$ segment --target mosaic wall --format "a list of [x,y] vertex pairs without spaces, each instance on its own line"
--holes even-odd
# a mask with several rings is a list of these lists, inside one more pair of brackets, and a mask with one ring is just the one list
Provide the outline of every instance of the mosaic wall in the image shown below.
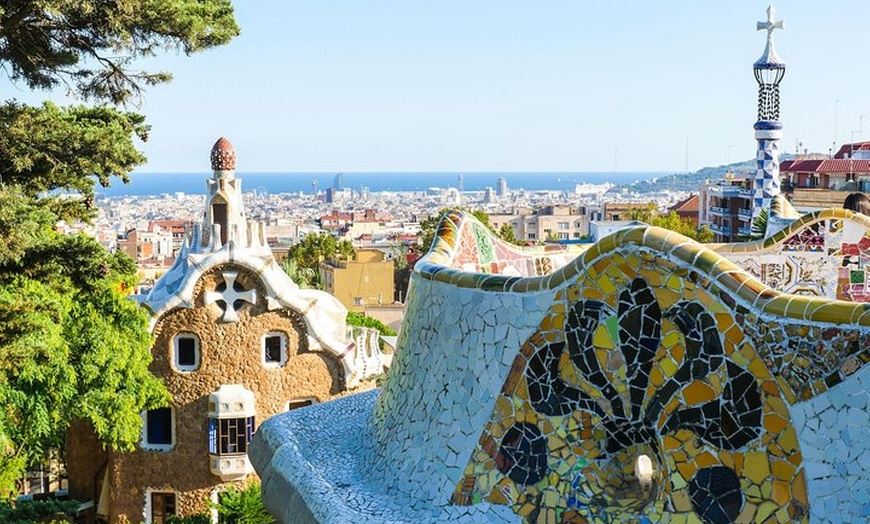
[[[506,252],[472,219],[456,212],[444,218],[433,250],[416,266],[398,350],[384,387],[377,396],[320,405],[276,417],[263,424],[254,440],[252,460],[263,478],[267,506],[285,522],[455,522],[594,523],[861,522],[870,510],[870,436],[867,400],[870,306],[778,293],[717,253],[665,229],[642,227],[622,231],[586,249],[563,267],[547,252]],[[504,261],[521,275],[484,273],[480,266]],[[549,258],[552,273],[532,270]],[[293,518],[297,508],[311,519]]]
[[[522,248],[508,244],[495,237],[488,228],[475,221],[457,229],[450,227],[442,227],[442,233],[446,235],[459,235],[457,245],[457,249],[451,253],[446,265],[463,271],[484,274],[494,274],[530,277],[547,275],[566,264],[589,246],[581,245],[562,246],[553,244],[551,245]],[[459,220],[456,216],[448,215],[448,220]]]
[[842,209],[832,209],[805,215],[791,223],[788,227],[766,239],[756,242],[720,245],[712,248],[730,259],[768,286],[786,293],[833,298],[855,302],[870,302],[870,218]]

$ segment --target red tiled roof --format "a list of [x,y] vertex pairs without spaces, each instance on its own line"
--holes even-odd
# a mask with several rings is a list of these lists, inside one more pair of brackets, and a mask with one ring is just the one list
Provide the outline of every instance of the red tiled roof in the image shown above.
[[818,172],[829,173],[870,173],[870,160],[833,159],[823,161],[817,170]]
[[816,172],[816,170],[823,161],[824,160],[789,160],[782,163],[780,167],[780,172]]
[[697,194],[693,194],[687,198],[677,203],[670,208],[671,210],[679,212],[698,212],[699,208],[699,198]]
[[858,159],[860,160],[834,158],[836,159],[816,160],[796,160],[783,162],[780,168],[780,172],[799,173],[870,173],[870,160]]
[[853,151],[864,150],[870,150],[870,141],[865,141],[863,142],[858,142],[846,144],[843,144],[836,154],[835,153],[834,158],[839,159],[843,159],[847,153],[851,156]]

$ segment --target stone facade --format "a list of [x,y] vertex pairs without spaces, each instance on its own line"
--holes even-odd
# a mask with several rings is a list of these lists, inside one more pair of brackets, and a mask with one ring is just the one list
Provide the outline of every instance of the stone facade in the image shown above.
[[264,240],[262,224],[246,221],[240,192],[241,182],[234,177],[235,151],[226,139],[219,140],[212,152],[214,179],[208,180],[208,196],[203,223],[187,233],[175,264],[139,302],[152,315],[152,373],[163,379],[172,398],[171,406],[143,413],[143,435],[134,452],[126,453],[104,451],[89,428],[77,423],[66,436],[71,497],[94,501],[96,517],[112,523],[126,522],[163,524],[170,515],[190,515],[209,512],[209,502],[230,485],[244,485],[256,479],[247,457],[247,444],[263,420],[282,412],[344,395],[349,387],[360,391],[369,385],[367,378],[383,372],[385,360],[377,345],[377,332],[364,328],[349,328],[344,321],[348,311],[332,296],[320,291],[299,289],[280,269]]
[[[286,310],[268,311],[264,299],[240,312],[238,323],[218,323],[219,313],[216,307],[203,305],[201,291],[196,294],[197,307],[170,312],[159,320],[154,330],[155,338],[151,370],[158,376],[163,377],[172,396],[175,419],[175,447],[169,452],[141,450],[131,453],[112,453],[110,457],[110,516],[126,515],[132,521],[141,518],[147,489],[176,493],[178,514],[188,515],[205,511],[213,489],[222,482],[209,469],[207,412],[208,396],[223,384],[242,384],[256,395],[256,422],[287,410],[287,401],[312,399],[321,403],[344,389],[342,370],[333,357],[308,351],[303,321],[298,313]],[[179,372],[172,366],[173,340],[176,335],[191,333],[199,337],[201,352],[200,370],[191,372]],[[262,338],[268,332],[281,332],[287,334],[289,359],[284,366],[269,368],[263,362]],[[201,288],[208,288],[219,272],[214,271],[203,276]],[[244,279],[255,283],[255,275],[247,274]],[[130,479],[136,479],[136,485],[131,485]]]

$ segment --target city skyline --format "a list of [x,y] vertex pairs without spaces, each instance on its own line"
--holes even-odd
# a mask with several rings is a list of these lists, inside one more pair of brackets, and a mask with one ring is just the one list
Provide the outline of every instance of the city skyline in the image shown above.
[[[240,151],[239,167],[244,171],[650,171],[683,172],[753,157],[756,92],[751,66],[764,49],[765,35],[755,30],[755,22],[764,20],[767,1],[697,6],[687,2],[628,6],[576,4],[562,1],[532,6],[517,2],[442,3],[423,5],[396,5],[391,2],[292,4],[268,1],[234,4],[243,35],[225,47],[190,57],[169,55],[143,62],[143,68],[169,70],[176,78],[171,84],[149,88],[141,108],[152,127],[150,141],[141,147],[149,159],[140,172],[206,172],[208,166],[202,152],[219,136],[227,135]],[[870,95],[861,89],[863,72],[856,68],[847,76],[834,71],[862,49],[863,21],[870,12],[870,5],[840,1],[827,4],[776,3],[778,18],[785,20],[786,30],[776,34],[778,50],[789,66],[782,88],[783,151],[792,153],[799,147],[826,154],[831,146],[863,138],[863,115],[870,115]],[[0,87],[1,96],[35,104],[48,97],[63,102],[63,97],[6,83]]]

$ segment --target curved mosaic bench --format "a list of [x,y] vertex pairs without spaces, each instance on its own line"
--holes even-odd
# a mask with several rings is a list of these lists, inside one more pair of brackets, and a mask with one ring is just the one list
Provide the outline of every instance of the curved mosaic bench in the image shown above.
[[820,296],[856,302],[870,302],[870,217],[843,209],[829,209],[806,214],[792,221],[782,230],[760,241],[707,246],[733,261],[764,283],[780,291],[811,296]]
[[[471,217],[452,212],[442,221],[434,247],[415,268],[399,345],[384,389],[273,417],[258,428],[251,457],[262,478],[266,506],[284,522],[506,522],[551,523],[658,522],[858,522],[870,515],[870,428],[867,389],[870,384],[870,305],[784,294],[767,287],[717,252],[670,231],[646,226],[623,230],[595,244],[561,267],[556,260],[566,253],[531,252],[514,276],[468,272],[458,268],[496,263],[506,248]],[[548,263],[556,271],[535,276]]]

